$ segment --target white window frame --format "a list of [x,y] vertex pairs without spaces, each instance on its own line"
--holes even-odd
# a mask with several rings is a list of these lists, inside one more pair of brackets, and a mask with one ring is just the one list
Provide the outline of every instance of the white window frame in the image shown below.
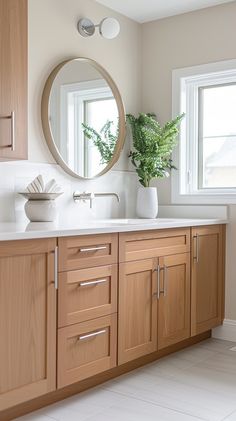
[[[70,102],[75,105],[74,111],[74,115],[79,116],[76,121],[84,121],[85,113],[84,104],[88,101],[107,99],[113,96],[111,89],[104,80],[91,80],[89,81],[61,85],[60,90],[60,114],[64,117],[60,119],[60,150],[63,151],[63,156],[66,157],[66,162],[70,161],[68,166],[72,166],[77,172],[83,173],[87,171],[84,161],[83,144],[77,140],[84,138],[84,133],[81,124],[75,134],[72,144],[68,145],[68,139],[70,138],[68,131],[69,126],[68,120],[75,117],[68,113]],[[76,161],[74,157],[78,157]],[[66,138],[67,142],[64,142]]]
[[[225,204],[236,203],[236,188],[203,189],[199,189],[197,181],[198,167],[198,128],[199,122],[198,115],[199,111],[198,96],[199,87],[236,83],[236,60],[230,60],[191,67],[173,70],[172,75],[172,113],[173,117],[182,113],[188,111],[187,116],[182,120],[178,146],[173,153],[173,163],[179,170],[172,170],[171,181],[171,199],[172,203],[181,204],[216,204],[220,203]],[[187,140],[191,138],[191,143]]]

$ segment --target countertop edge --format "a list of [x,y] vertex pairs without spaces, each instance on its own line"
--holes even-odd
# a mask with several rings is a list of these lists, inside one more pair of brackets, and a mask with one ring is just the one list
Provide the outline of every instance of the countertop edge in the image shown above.
[[[208,219],[210,218],[203,219],[189,218],[189,222],[185,219],[182,221],[177,219],[176,222],[166,223],[160,223],[154,224],[154,223],[138,225],[134,224],[121,225],[101,225],[97,227],[90,227],[86,226],[85,228],[79,227],[49,227],[40,229],[40,225],[28,224],[25,228],[21,227],[21,229],[17,224],[11,223],[0,224],[0,241],[28,240],[37,239],[61,237],[68,237],[86,235],[106,234],[113,233],[130,232],[145,231],[165,229],[186,228],[197,226],[218,225],[228,224],[228,220],[224,219]],[[7,231],[7,226],[11,225],[11,230]],[[42,223],[35,223],[38,224],[46,225]],[[3,225],[5,229],[3,232]]]

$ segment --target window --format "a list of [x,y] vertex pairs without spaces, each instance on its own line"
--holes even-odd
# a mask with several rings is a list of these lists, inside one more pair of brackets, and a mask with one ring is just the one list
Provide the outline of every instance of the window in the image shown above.
[[84,123],[92,127],[99,132],[107,120],[114,121],[114,124],[117,125],[118,119],[118,111],[116,101],[110,88],[104,80],[93,80],[84,82],[61,85],[60,90],[60,115],[64,117],[60,119],[61,123],[60,128],[60,152],[67,164],[76,172],[80,173],[83,177],[90,178],[102,171],[107,164],[101,164],[101,157],[97,148],[94,144],[85,139],[83,128],[81,123]]
[[174,162],[178,169],[172,173],[172,201],[176,203],[236,203],[236,60],[223,62],[190,68],[173,70],[173,114],[176,115],[185,112],[185,118],[181,126],[179,144],[178,149],[174,155]]

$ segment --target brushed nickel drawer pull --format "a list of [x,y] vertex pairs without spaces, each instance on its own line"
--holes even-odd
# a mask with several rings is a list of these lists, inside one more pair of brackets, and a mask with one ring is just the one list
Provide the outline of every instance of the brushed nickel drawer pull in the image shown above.
[[79,287],[94,286],[108,282],[107,281],[107,279],[102,279],[100,280],[90,281],[82,282],[78,284]]
[[196,239],[196,254],[197,255],[193,256],[193,260],[196,260],[196,263],[199,263],[199,235],[197,234],[192,238]]
[[56,246],[54,252],[54,281],[55,289],[58,290],[58,246]]
[[106,333],[106,329],[101,330],[96,332],[93,332],[93,333],[80,336],[78,336],[78,341],[82,340],[91,339],[96,337],[102,334]]
[[11,143],[8,145],[4,147],[8,148],[12,148],[11,149],[13,152],[15,149],[15,113],[13,110],[10,115],[2,116],[0,116],[0,119],[6,119],[11,120]]
[[168,274],[167,267],[168,266],[164,265],[164,297],[168,296],[167,295],[168,283]]
[[154,269],[154,272],[157,272],[157,293],[154,293],[153,296],[157,298],[159,301],[160,295],[160,266],[159,263],[156,269]]
[[95,251],[104,250],[108,248],[105,246],[96,246],[98,247],[85,248],[81,248],[80,251],[80,252],[84,253],[82,252],[91,252]]

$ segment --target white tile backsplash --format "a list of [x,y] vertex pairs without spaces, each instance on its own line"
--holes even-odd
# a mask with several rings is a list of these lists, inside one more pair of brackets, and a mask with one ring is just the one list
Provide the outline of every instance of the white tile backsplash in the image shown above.
[[[24,207],[25,199],[18,194],[18,192],[24,191],[26,187],[37,175],[42,174],[46,181],[54,177],[65,193],[57,200],[59,212],[59,218],[61,222],[81,219],[135,216],[135,208],[137,185],[137,177],[135,172],[114,170],[109,172],[103,176],[93,180],[79,180],[68,175],[56,164],[25,162],[0,163],[0,222],[18,222],[27,220],[24,211]],[[115,199],[109,197],[103,198],[95,198],[93,205],[93,209],[90,209],[89,202],[83,203],[74,203],[72,195],[75,190],[81,191],[106,192],[114,192],[119,194],[121,199],[119,205]]]

